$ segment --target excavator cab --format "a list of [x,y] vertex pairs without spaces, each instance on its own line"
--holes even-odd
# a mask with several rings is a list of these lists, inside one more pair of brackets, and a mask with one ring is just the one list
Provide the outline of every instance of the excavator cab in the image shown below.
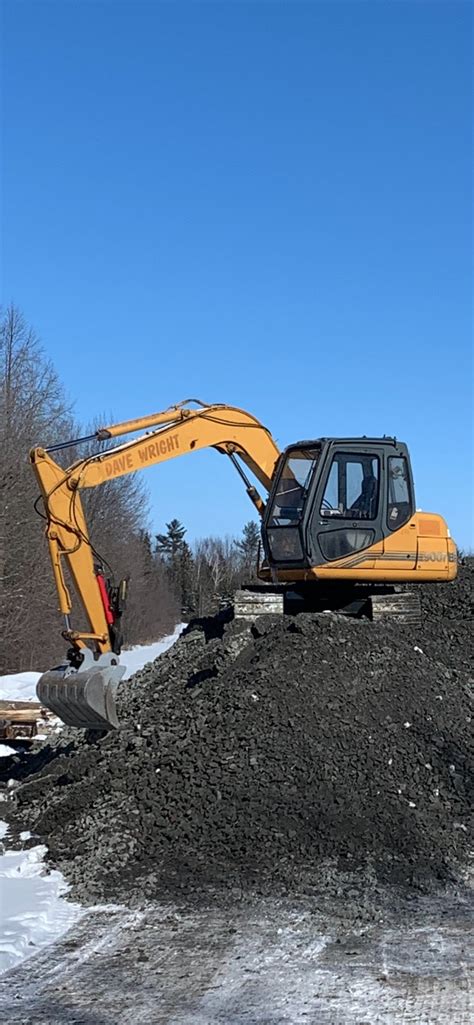
[[393,438],[352,438],[348,439],[321,439],[292,445],[282,455],[263,521],[263,539],[268,566],[278,569],[308,570],[351,556],[358,559],[368,550],[408,522],[415,511],[412,474],[407,447]]

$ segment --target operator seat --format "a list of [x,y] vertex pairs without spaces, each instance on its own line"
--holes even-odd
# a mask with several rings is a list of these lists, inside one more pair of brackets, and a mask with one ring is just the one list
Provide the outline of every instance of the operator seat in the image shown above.
[[356,518],[365,519],[372,519],[375,517],[377,501],[378,485],[377,477],[370,475],[363,478],[361,489],[361,493],[351,506],[349,511],[356,514]]

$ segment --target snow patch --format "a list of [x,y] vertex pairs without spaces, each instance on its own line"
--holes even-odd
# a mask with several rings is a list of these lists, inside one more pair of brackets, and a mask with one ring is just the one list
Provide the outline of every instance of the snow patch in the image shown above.
[[148,663],[153,661],[169,649],[176,641],[187,624],[181,623],[176,626],[173,633],[152,644],[136,646],[122,651],[120,657],[120,664],[126,666],[126,671],[122,680],[127,680],[136,672]]
[[0,758],[10,756],[8,755],[16,754],[15,749],[12,748],[0,741]]
[[29,701],[37,701],[36,684],[42,673],[30,671],[21,673],[5,675],[0,677],[0,700],[12,701],[16,700]]
[[[44,863],[46,846],[38,845],[26,851],[10,850],[0,855],[0,974],[30,957],[42,947],[63,935],[84,912],[79,905],[70,903],[62,898],[69,888],[60,872],[56,871],[47,872]],[[5,822],[0,821],[0,837],[6,835],[8,828]]]

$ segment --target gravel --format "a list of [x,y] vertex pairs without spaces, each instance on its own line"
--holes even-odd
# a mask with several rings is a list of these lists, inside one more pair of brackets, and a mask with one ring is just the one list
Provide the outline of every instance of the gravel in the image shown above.
[[68,730],[56,744],[45,744],[35,759],[13,759],[7,775],[18,780],[5,814],[19,828],[26,826],[48,845],[50,858],[72,884],[74,897],[86,901],[136,898],[205,887],[311,893],[325,880],[364,872],[376,881],[428,888],[465,878],[469,852],[472,763],[470,630],[472,626],[473,560],[466,560],[455,583],[422,587],[424,622],[416,627],[349,619],[329,613],[260,618],[252,627],[218,617],[193,623],[173,648],[120,687],[118,707],[123,729],[94,742]]

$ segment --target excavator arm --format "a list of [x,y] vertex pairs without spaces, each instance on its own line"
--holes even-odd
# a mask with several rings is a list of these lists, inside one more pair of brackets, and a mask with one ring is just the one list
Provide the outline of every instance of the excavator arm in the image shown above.
[[[123,595],[108,589],[90,539],[79,491],[188,453],[211,447],[229,456],[244,482],[248,494],[261,516],[266,505],[244,471],[241,462],[251,471],[266,491],[270,490],[275,467],[280,452],[269,431],[252,414],[228,405],[206,405],[195,400],[188,400],[162,412],[102,428],[85,440],[103,441],[141,431],[146,433],[113,448],[77,461],[64,470],[50,454],[77,442],[66,442],[49,449],[33,448],[30,457],[41,491],[47,522],[46,532],[61,612],[65,618],[64,638],[71,644],[68,664],[43,675],[38,686],[39,697],[69,724],[103,729],[117,724],[111,682],[116,686],[119,678],[118,656],[120,649],[116,627]],[[64,571],[66,564],[88,621],[89,629],[84,631],[73,630],[71,624],[72,602]],[[104,672],[108,682],[104,688]]]

